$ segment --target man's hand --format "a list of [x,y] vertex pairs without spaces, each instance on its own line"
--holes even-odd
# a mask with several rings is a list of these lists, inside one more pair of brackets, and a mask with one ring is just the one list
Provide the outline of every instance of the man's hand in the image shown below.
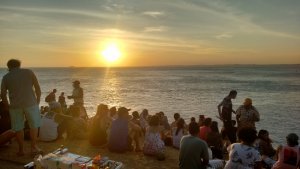
[[74,97],[71,96],[67,96],[68,99],[72,99]]

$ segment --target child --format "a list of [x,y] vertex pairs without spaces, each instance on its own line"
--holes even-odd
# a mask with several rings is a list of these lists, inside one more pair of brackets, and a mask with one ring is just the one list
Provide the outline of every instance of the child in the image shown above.
[[[132,140],[135,145],[135,150],[136,152],[140,152],[141,150],[141,146],[140,142],[142,141],[139,141],[143,138],[141,138],[143,134],[142,132],[134,131],[135,130],[130,130],[130,134],[128,135],[130,135]],[[136,125],[140,127],[141,125],[140,126],[139,113],[136,111],[135,110],[132,114],[132,117],[131,122]]]

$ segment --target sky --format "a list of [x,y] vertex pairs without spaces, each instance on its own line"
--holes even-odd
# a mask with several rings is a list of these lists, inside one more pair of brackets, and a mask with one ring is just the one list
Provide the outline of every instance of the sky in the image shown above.
[[[294,0],[154,0],[12,0],[0,0],[0,67],[5,67],[7,60],[11,58],[21,59],[23,66],[34,67],[66,67],[70,66],[87,67],[120,66],[151,66],[174,65],[208,65],[231,64],[300,64],[300,0]],[[122,55],[115,63],[107,63],[100,54],[110,44],[116,44]]]

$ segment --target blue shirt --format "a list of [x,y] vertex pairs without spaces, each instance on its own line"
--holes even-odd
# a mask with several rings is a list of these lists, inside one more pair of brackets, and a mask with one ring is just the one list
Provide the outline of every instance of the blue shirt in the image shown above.
[[35,93],[33,89],[34,81],[37,81],[35,74],[30,70],[29,69],[13,68],[15,69],[11,69],[5,76],[4,74],[1,85],[1,89],[8,90],[10,105],[11,108],[24,108],[36,105],[37,101]]
[[117,119],[112,121],[110,133],[108,144],[108,147],[110,151],[119,152],[125,152],[128,148],[128,130],[129,132],[128,125],[128,120],[123,118],[117,118]]

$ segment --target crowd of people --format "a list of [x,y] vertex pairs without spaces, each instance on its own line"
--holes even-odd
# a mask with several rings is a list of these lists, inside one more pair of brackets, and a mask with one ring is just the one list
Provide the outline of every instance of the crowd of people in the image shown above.
[[[31,144],[31,150],[33,154],[42,153],[41,149],[37,146],[37,140],[49,142],[59,139],[87,139],[92,146],[108,148],[110,152],[123,153],[129,151],[141,152],[146,155],[152,156],[159,160],[163,160],[169,155],[165,153],[166,146],[170,146],[179,151],[179,169],[199,169],[209,167],[218,167],[228,169],[256,169],[260,168],[287,169],[300,169],[300,149],[298,143],[299,137],[294,133],[287,134],[285,146],[279,146],[276,151],[272,145],[272,141],[267,130],[261,129],[258,133],[255,125],[260,119],[260,115],[257,109],[253,106],[251,98],[246,98],[244,102],[237,110],[233,110],[232,101],[237,95],[237,91],[233,90],[226,96],[218,106],[219,118],[223,123],[222,128],[217,121],[199,114],[199,120],[192,116],[188,123],[181,117],[180,113],[174,113],[174,119],[170,124],[164,112],[150,113],[146,108],[140,112],[131,110],[125,107],[110,107],[105,104],[98,104],[96,116],[89,118],[84,108],[83,91],[78,80],[74,81],[72,94],[66,98],[73,99],[74,103],[68,107],[65,100],[64,91],[56,101],[56,88],[45,97],[48,106],[38,107],[41,96],[41,90],[37,78],[31,70],[20,68],[20,61],[13,59],[7,62],[9,72],[2,78],[1,89],[1,110],[0,145],[7,144],[15,137],[19,145],[18,156],[24,155],[23,141],[24,137],[24,120],[28,122]],[[9,96],[9,103],[7,97],[7,92]],[[235,115],[235,120],[231,119]]]

